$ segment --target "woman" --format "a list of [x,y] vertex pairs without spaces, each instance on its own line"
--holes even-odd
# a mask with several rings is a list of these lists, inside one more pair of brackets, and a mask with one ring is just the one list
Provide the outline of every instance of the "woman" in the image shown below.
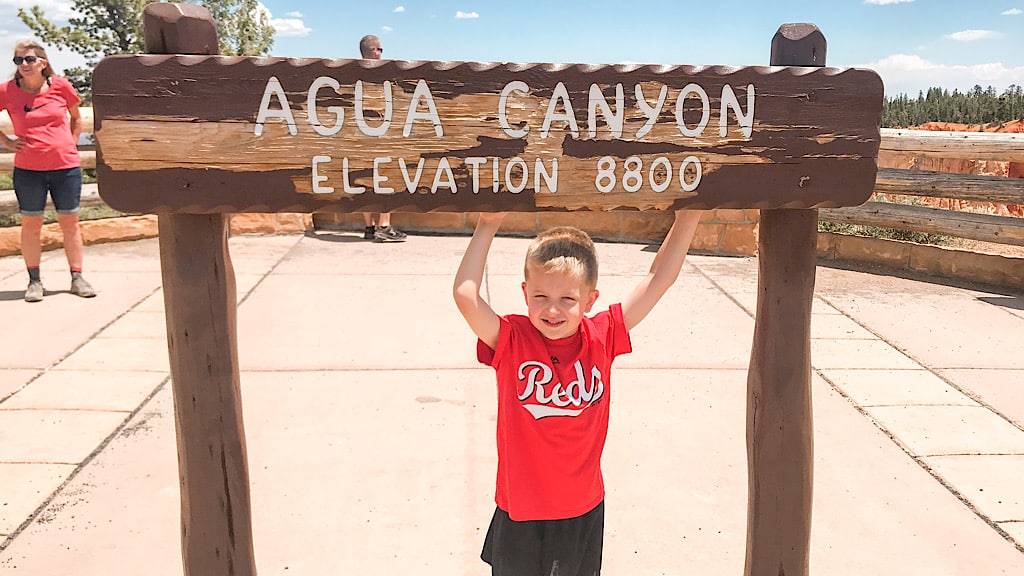
[[65,252],[71,273],[70,293],[87,298],[95,296],[96,292],[82,276],[83,246],[78,217],[81,192],[82,176],[77,145],[81,130],[81,118],[78,106],[81,100],[68,80],[55,75],[42,46],[33,41],[22,41],[15,46],[13,61],[17,67],[13,80],[0,84],[0,111],[6,110],[11,118],[16,139],[0,132],[0,144],[15,153],[13,179],[22,219],[21,231],[22,253],[29,274],[29,283],[24,297],[29,303],[43,300],[44,290],[40,275],[41,235],[46,198],[49,194],[58,213],[58,222],[63,234]]

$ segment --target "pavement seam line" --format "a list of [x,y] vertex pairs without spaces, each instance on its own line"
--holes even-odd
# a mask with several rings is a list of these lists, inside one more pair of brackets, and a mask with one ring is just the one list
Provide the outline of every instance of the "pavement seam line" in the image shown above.
[[[296,240],[265,273],[263,273],[240,300],[237,300],[236,307],[240,307],[261,284],[268,278],[270,274],[274,272],[288,256],[293,251],[297,248],[305,236],[301,235],[296,235]],[[237,276],[234,271],[234,265],[232,259],[232,268],[233,276]],[[237,280],[235,283],[236,297],[237,299]]]
[[8,400],[15,395],[26,388],[45,374],[58,366],[93,340],[97,338],[102,332],[134,310],[144,301],[153,296],[157,291],[161,290],[162,286],[155,289],[110,321],[102,326],[94,332],[83,339],[82,343],[61,357],[57,359],[49,365],[41,369],[31,368],[39,370],[37,374],[16,390],[5,396],[0,399],[0,407]]
[[130,412],[122,421],[86,458],[81,461],[55,490],[48,495],[20,525],[4,537],[0,544],[0,552],[2,552],[12,544],[16,538],[34,522],[56,498],[77,476],[87,466],[125,429],[130,421],[147,406],[156,395],[171,381],[169,373],[143,400],[136,409]]

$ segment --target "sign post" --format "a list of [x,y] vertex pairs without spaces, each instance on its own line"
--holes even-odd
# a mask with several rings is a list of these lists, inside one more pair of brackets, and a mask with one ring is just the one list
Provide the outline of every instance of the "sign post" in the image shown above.
[[[747,543],[744,575],[748,576],[771,575],[803,576],[808,574],[813,484],[813,426],[811,396],[810,326],[815,277],[818,210],[804,209],[772,209],[760,210],[758,295],[753,342],[748,377],[747,420],[748,478]],[[816,25],[794,24],[781,27],[772,40],[771,65],[825,66],[826,40]]]
[[[248,466],[242,412],[237,342],[237,295],[234,272],[228,248],[228,214],[159,213],[158,220],[162,276],[177,439],[181,504],[182,556],[185,576],[213,575],[256,576],[253,541]],[[211,54],[219,50],[215,24],[206,8],[188,4],[151,3],[144,10],[145,49],[151,53]]]

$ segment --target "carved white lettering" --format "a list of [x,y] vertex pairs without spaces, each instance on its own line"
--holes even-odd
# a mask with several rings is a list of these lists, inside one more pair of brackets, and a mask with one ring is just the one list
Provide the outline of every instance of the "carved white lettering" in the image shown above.
[[[699,137],[707,126],[710,119],[710,100],[705,90],[701,86],[691,83],[684,87],[679,96],[676,105],[676,120],[679,131],[684,136],[694,138]],[[700,98],[702,106],[702,116],[700,121],[695,129],[688,129],[685,123],[683,116],[685,102],[690,94],[695,94]]]
[[440,161],[430,190],[433,195],[441,185],[442,174],[445,176],[447,181],[444,185],[448,187],[453,194],[457,192],[457,188],[454,176],[448,160],[446,157],[442,157]]
[[[277,77],[272,76],[268,79],[257,116],[254,131],[254,136],[261,136],[262,134],[265,122],[270,118],[280,118],[285,120],[288,126],[290,135],[294,136],[297,135],[297,127],[284,90]],[[280,109],[270,109],[270,104],[271,98],[276,98],[280,106]]]
[[[403,137],[410,137],[413,122],[418,119],[432,122],[436,137],[443,137],[443,130],[434,100],[428,86],[425,81],[421,79],[418,82],[412,97],[403,131]],[[420,100],[424,100],[428,108],[428,112],[419,112]]]
[[529,93],[530,88],[525,82],[519,81],[511,81],[503,89],[499,98],[498,110],[499,124],[504,133],[511,138],[518,139],[523,138],[528,134],[529,130],[528,126],[520,130],[513,130],[508,121],[507,110],[509,97],[513,91],[525,93]]
[[595,84],[591,84],[589,94],[588,117],[588,135],[592,138],[597,135],[596,116],[599,107],[611,132],[614,139],[621,139],[623,129],[624,107],[624,95],[622,83],[615,86],[616,93],[615,100],[616,112],[613,114],[600,88]]
[[668,91],[667,87],[662,85],[655,106],[650,106],[647,101],[644,95],[642,85],[638,84],[635,87],[635,94],[638,106],[648,121],[636,132],[636,138],[641,138],[650,132],[658,118],[666,100]]
[[382,185],[389,180],[387,176],[380,173],[380,166],[383,164],[392,163],[392,157],[379,157],[374,159],[373,176],[373,188],[375,194],[394,194],[396,189]]
[[[578,138],[579,132],[578,126],[568,93],[566,88],[562,82],[558,82],[555,87],[546,112],[544,118],[541,133],[541,138],[547,138],[552,122],[563,121],[567,122],[571,134],[574,139]],[[560,102],[563,110],[562,112],[555,112]]]
[[379,137],[386,134],[390,126],[392,120],[393,104],[391,83],[387,81],[383,84],[384,98],[384,104],[385,106],[382,123],[378,126],[372,127],[366,122],[365,113],[364,93],[362,81],[357,81],[355,87],[355,112],[356,122],[361,132],[365,135],[373,137]]
[[362,186],[351,186],[349,176],[349,160],[346,156],[343,160],[343,188],[345,193],[355,195],[364,193],[366,189]]
[[398,163],[403,176],[403,178],[406,184],[406,190],[410,193],[415,193],[418,187],[418,184],[421,177],[425,159],[421,158],[418,161],[414,179],[410,179],[407,169],[406,161],[402,158],[399,158]]
[[740,108],[739,102],[731,86],[727,84],[723,88],[721,100],[720,121],[720,136],[724,137],[728,134],[727,127],[727,109],[732,108],[742,129],[745,138],[749,139],[752,134],[754,117],[755,99],[755,88],[753,84],[747,85],[747,111],[745,115]]
[[327,181],[327,176],[321,176],[319,172],[319,166],[322,162],[325,164],[331,162],[332,158],[329,156],[314,156],[312,160],[312,178],[313,194],[328,194],[334,192],[334,187],[322,186],[319,183]]
[[307,96],[307,111],[310,124],[317,133],[322,136],[332,136],[340,131],[342,127],[344,118],[344,109],[340,106],[327,106],[327,112],[334,114],[335,120],[333,125],[329,127],[322,125],[319,118],[316,103],[318,93],[321,88],[330,88],[335,92],[340,89],[339,83],[333,78],[321,76],[314,80],[309,89]]

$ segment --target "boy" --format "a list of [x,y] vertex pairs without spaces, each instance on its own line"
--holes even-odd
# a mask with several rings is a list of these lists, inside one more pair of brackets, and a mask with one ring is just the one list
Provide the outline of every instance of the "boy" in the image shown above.
[[480,557],[492,567],[492,576],[599,576],[603,546],[604,486],[599,462],[607,434],[611,364],[616,355],[631,352],[629,333],[648,313],[677,278],[701,214],[695,211],[677,211],[672,227],[652,263],[650,271],[623,302],[591,317],[586,317],[597,299],[598,264],[594,244],[584,231],[568,227],[555,228],[538,235],[527,251],[522,287],[529,315],[498,316],[479,293],[489,248],[505,214],[481,214],[454,281],[453,294],[460,311],[478,338],[478,360],[495,369],[498,383],[496,507]]

